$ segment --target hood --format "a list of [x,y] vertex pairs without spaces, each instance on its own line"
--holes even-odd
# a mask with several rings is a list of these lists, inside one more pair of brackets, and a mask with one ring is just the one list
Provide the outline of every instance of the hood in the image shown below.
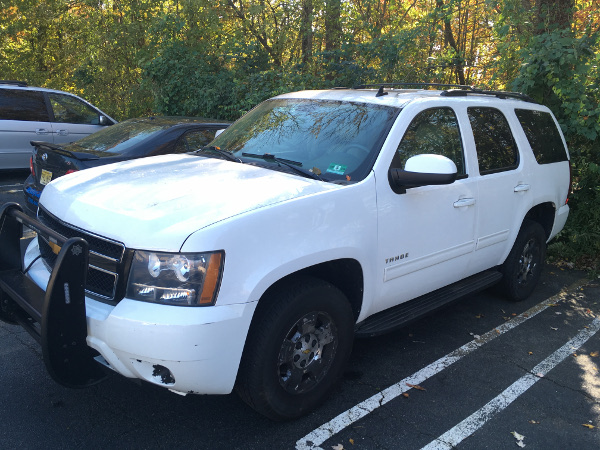
[[187,237],[195,231],[240,214],[289,200],[325,191],[339,189],[339,185],[326,183],[251,165],[210,158],[188,155],[166,155],[150,158],[145,158],[88,169],[59,178],[47,185],[42,194],[40,204],[51,213],[63,221],[102,236],[120,241],[130,248],[175,251],[179,249]]

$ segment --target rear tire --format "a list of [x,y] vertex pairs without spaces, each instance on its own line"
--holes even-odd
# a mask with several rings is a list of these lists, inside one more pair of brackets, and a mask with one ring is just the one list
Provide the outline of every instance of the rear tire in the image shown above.
[[503,277],[500,285],[504,294],[509,300],[517,302],[524,300],[531,295],[537,284],[541,274],[541,271],[546,252],[546,235],[544,230],[540,224],[534,221],[526,219],[523,224],[511,251],[502,266],[501,270]]
[[335,383],[340,377],[349,358],[353,343],[354,317],[349,302],[341,291],[327,282],[312,277],[300,277],[277,288],[259,302],[259,308],[248,335],[236,383],[236,391],[247,404],[260,413],[276,421],[293,419],[309,412],[322,403]]

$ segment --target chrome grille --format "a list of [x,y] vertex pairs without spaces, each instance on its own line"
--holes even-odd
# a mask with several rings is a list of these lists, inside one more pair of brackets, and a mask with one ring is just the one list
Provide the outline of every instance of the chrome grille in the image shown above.
[[[90,251],[86,285],[86,292],[107,300],[115,300],[119,279],[123,277],[125,248],[123,244],[88,232],[67,224],[59,220],[40,207],[38,214],[38,220],[50,228],[67,238],[80,237],[88,242]],[[44,236],[38,234],[38,242],[42,259],[51,271],[54,266],[57,256],[52,250],[48,242]]]

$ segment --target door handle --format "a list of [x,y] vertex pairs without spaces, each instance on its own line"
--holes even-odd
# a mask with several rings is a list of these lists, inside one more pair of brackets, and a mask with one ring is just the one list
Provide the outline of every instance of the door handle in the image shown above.
[[528,184],[519,184],[514,188],[514,192],[522,192],[527,191],[530,189],[530,185]]
[[38,135],[44,135],[49,134],[49,131],[47,129],[39,128],[35,130],[35,133]]
[[453,206],[456,208],[471,206],[475,204],[475,199],[473,198],[463,198],[453,203]]
[[63,130],[57,130],[57,134],[61,136],[65,136],[69,135],[69,131],[65,129],[61,129]]

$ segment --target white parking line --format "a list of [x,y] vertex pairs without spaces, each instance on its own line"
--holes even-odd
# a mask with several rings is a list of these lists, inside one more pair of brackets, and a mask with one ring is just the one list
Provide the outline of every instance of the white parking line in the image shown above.
[[509,405],[567,357],[578,349],[600,329],[600,319],[595,319],[587,329],[583,329],[572,339],[532,369],[530,373],[520,378],[500,394],[480,409],[451,429],[421,449],[422,450],[448,450],[453,448],[480,428],[488,421]]
[[570,291],[584,284],[586,280],[582,279],[573,284],[554,296],[542,302],[476,339],[471,341],[406,378],[367,399],[321,426],[296,442],[296,450],[323,450],[319,446],[328,439],[381,406],[392,400],[412,388],[406,384],[417,385],[432,377],[482,346],[533,317],[561,299]]

